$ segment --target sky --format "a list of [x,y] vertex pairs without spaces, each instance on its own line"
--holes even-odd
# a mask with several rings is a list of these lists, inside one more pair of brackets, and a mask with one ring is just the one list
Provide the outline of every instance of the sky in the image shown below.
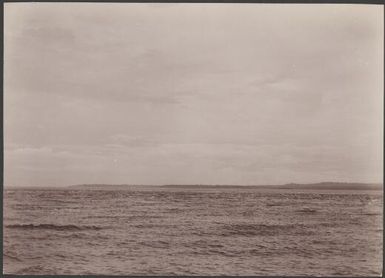
[[213,184],[260,185],[290,183],[309,183],[327,181],[356,182],[383,182],[383,20],[383,7],[379,5],[252,4],[60,3],[5,3],[4,28],[4,185],[9,186],[62,186],[87,183],[110,184]]

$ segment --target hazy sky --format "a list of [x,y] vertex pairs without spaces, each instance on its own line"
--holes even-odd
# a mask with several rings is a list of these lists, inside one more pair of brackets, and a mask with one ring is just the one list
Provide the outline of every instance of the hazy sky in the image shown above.
[[5,3],[5,72],[4,81],[5,185],[54,185],[55,186],[84,183],[172,184],[270,184],[296,182],[342,181],[382,182],[383,95],[383,5],[188,4]]

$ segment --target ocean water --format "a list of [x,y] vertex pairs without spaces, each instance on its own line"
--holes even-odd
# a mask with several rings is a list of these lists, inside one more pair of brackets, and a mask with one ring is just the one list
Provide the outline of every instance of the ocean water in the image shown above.
[[365,276],[382,275],[382,192],[328,192],[239,189],[199,190],[161,189],[133,190],[8,190],[4,190],[4,229],[3,272],[7,274],[80,274],[121,275],[302,275]]

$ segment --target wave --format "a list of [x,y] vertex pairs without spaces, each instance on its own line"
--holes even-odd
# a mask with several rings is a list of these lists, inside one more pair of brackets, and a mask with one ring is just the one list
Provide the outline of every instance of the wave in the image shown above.
[[21,262],[21,258],[20,260],[17,256],[8,254],[6,251],[4,254],[3,252],[3,259],[9,258],[7,259],[15,260]]
[[28,230],[35,229],[54,230],[59,231],[71,231],[90,230],[101,230],[102,228],[103,227],[93,226],[85,226],[69,225],[65,225],[45,224],[36,224],[38,225],[32,224],[14,224],[10,225],[6,225],[5,227],[7,228],[14,229]]
[[298,210],[295,212],[306,214],[313,214],[319,212],[315,209],[309,208],[305,208]]
[[381,215],[381,213],[377,212],[379,213],[375,212],[370,212],[366,213],[362,213],[362,215],[369,216],[374,216]]
[[229,225],[224,225],[220,234],[220,236],[268,236],[287,235],[291,234],[296,235],[309,235],[314,233],[309,227],[301,224],[294,224],[284,225],[274,224],[270,225],[260,224],[231,224]]
[[47,270],[41,265],[32,265],[34,266],[29,266],[21,269],[15,272],[16,275],[23,275],[30,274],[28,275],[34,274],[38,275],[39,274],[45,274],[42,272],[47,272]]
[[267,203],[266,205],[267,207],[282,206],[286,205],[286,203],[276,202],[278,203]]
[[140,242],[141,246],[142,245],[154,248],[169,248],[170,244],[170,242],[162,240],[157,240],[159,241]]

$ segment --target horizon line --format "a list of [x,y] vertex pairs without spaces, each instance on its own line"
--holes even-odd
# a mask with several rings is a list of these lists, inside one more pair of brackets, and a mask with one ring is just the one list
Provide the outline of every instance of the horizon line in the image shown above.
[[307,182],[309,183],[294,182],[271,184],[210,184],[190,183],[186,183],[180,184],[176,183],[154,184],[145,184],[123,183],[84,183],[64,185],[7,185],[3,184],[3,188],[34,188],[38,187],[51,188],[67,187],[86,186],[145,186],[163,187],[168,186],[218,186],[241,187],[249,187],[272,186],[276,186],[299,185],[334,184],[347,184],[378,185],[383,185],[385,182],[357,182],[335,181],[323,181],[321,182]]

